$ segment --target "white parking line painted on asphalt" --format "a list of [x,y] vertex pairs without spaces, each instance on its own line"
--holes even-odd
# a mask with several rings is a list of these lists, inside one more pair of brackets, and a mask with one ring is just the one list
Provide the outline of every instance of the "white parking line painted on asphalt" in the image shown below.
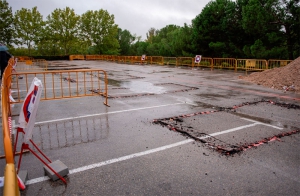
[[[77,173],[86,171],[92,169],[111,164],[127,160],[158,152],[166,150],[171,148],[180,146],[195,141],[194,139],[188,139],[186,140],[168,145],[141,152],[113,159],[85,166],[70,170],[69,175]],[[218,132],[213,133],[209,135],[201,137],[198,138],[200,139],[204,139],[215,136],[229,133],[258,125],[265,125],[265,123],[255,122],[255,123],[238,127]],[[44,181],[49,180],[49,178],[45,176],[43,177],[37,178],[30,180],[27,181],[26,184],[27,185],[38,183]],[[246,120],[251,120],[249,119],[248,119]]]
[[134,111],[150,109],[162,107],[172,106],[177,105],[179,105],[186,104],[181,102],[181,103],[168,104],[164,105],[160,105],[148,107],[138,108],[126,110],[115,111],[103,113],[93,114],[80,116],[74,117],[65,118],[52,120],[46,121],[36,122],[35,125],[43,124],[48,123],[63,121],[68,120],[72,120],[82,118],[98,116],[112,114],[114,114],[126,112],[130,112]]
[[251,119],[245,118],[241,118],[241,119],[252,122],[262,125],[271,127],[277,129],[282,130],[283,128],[268,124],[257,121]]
[[[52,88],[47,88],[47,90],[55,90],[68,89],[72,89],[83,88],[84,89],[85,87],[86,90],[90,90],[86,88],[91,88],[92,90],[92,86],[77,86],[79,87],[76,86],[74,87],[64,87],[60,88],[62,87]],[[26,92],[28,91],[26,90],[12,90],[11,93]]]

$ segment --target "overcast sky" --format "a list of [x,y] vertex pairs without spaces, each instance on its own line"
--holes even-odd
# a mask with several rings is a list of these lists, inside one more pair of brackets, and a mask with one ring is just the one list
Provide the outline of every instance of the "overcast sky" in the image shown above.
[[89,10],[95,10],[104,9],[115,16],[115,23],[123,30],[127,29],[133,34],[140,36],[144,39],[146,38],[146,34],[150,28],[160,29],[168,25],[173,24],[181,26],[185,23],[190,24],[192,20],[199,14],[203,8],[210,0],[7,0],[14,13],[22,8],[30,8],[37,6],[39,12],[43,15],[44,19],[53,11],[57,8],[63,9],[67,7],[74,9],[76,14],[80,15]]

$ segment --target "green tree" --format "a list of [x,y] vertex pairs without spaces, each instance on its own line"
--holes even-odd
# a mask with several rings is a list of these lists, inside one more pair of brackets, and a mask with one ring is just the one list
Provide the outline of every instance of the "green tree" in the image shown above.
[[151,27],[146,34],[147,40],[146,38],[146,42],[150,43],[151,45],[153,43],[153,39],[156,35],[157,37],[157,30],[155,28]]
[[194,56],[191,46],[192,41],[191,36],[192,32],[192,28],[186,24],[184,24],[184,26],[174,30],[173,31],[169,33],[168,38],[170,41],[170,43],[172,51],[172,56]]
[[[228,57],[233,55],[236,56],[240,55],[243,53],[241,49],[238,49],[243,47],[244,40],[247,40],[245,34],[239,21],[241,18],[241,7],[236,3],[229,0],[216,0],[210,2],[204,7],[202,11],[192,22],[192,41],[193,51],[199,54],[207,56],[218,57]],[[230,52],[234,50],[234,53]]]
[[[243,8],[243,27],[247,33],[255,38],[254,42],[258,43],[263,44],[266,50],[265,55],[271,58],[282,57],[282,52],[284,48],[288,54],[285,58],[294,59],[293,55],[299,46],[299,41],[300,37],[299,33],[300,25],[300,7],[299,0],[250,0]],[[255,43],[252,44],[256,45]]]
[[147,52],[147,48],[149,45],[149,43],[145,41],[140,41],[140,39],[138,39],[132,46],[133,55],[141,56],[141,55],[145,54],[149,56],[149,54]]
[[12,9],[9,5],[6,0],[0,0],[0,42],[7,44],[5,45],[11,46],[13,41],[13,19]]
[[131,46],[135,40],[136,38],[136,36],[131,34],[130,31],[126,30],[127,29],[123,30],[120,28],[118,28],[118,40],[120,47],[120,54],[123,55],[130,55],[131,51]]
[[119,48],[120,46],[117,38],[118,32],[118,27],[114,21],[114,15],[110,15],[106,10],[101,9],[97,11],[88,11],[81,16],[81,26],[80,24],[81,32],[81,38],[85,40],[88,44],[94,48],[96,53],[105,54],[112,54],[116,55],[119,54]]
[[50,40],[55,47],[57,52],[58,51],[62,48],[65,55],[71,54],[70,53],[70,49],[71,51],[73,46],[74,48],[78,40],[79,32],[79,24],[80,16],[75,13],[73,9],[69,9],[71,8],[67,7],[64,9],[55,9],[51,14],[47,16],[47,20],[46,31],[47,31],[49,36],[46,40]]
[[173,35],[174,37],[173,32],[179,29],[180,27],[176,25],[167,25],[167,26],[159,30],[157,30],[153,28],[150,29],[147,34],[147,38],[146,42],[150,44],[147,47],[147,51],[150,53],[148,54],[163,56],[172,56],[174,52],[174,50],[172,47]]
[[14,26],[16,35],[16,39],[15,43],[18,45],[26,45],[28,50],[28,54],[31,55],[31,50],[35,45],[38,41],[41,36],[42,28],[43,30],[44,24],[43,17],[37,9],[37,7],[33,7],[31,10],[29,9],[22,8],[21,10],[17,10],[14,16]]

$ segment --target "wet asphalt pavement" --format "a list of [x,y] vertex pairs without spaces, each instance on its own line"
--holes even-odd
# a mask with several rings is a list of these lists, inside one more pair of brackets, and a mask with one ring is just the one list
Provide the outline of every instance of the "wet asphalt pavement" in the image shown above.
[[[21,169],[28,171],[29,179],[26,190],[21,192],[22,196],[43,195],[192,195],[300,195],[300,94],[280,91],[249,83],[238,78],[246,73],[227,70],[212,70],[208,69],[151,65],[129,65],[98,61],[58,61],[50,63],[50,69],[87,68],[104,69],[108,75],[109,108],[103,104],[104,97],[98,96],[40,102],[33,135],[33,140],[52,161],[60,160],[69,167],[70,173],[66,178],[68,182],[66,186],[59,180],[54,182],[44,177],[43,164],[29,152],[25,154],[22,161]],[[21,104],[15,104],[13,111],[13,119],[17,122]],[[5,167],[5,159],[0,159],[1,168]],[[5,171],[1,170],[1,177]]]

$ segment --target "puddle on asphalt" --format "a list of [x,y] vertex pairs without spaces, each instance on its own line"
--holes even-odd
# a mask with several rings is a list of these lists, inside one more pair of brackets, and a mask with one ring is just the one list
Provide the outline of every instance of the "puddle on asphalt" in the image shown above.
[[122,81],[111,79],[108,78],[107,81],[108,81],[108,85],[113,85],[114,86],[121,87],[121,84],[124,82]]
[[143,93],[143,92],[159,94],[167,92],[166,91],[166,89],[164,87],[155,85],[149,82],[135,81],[125,81],[121,83],[121,87],[127,88],[131,91],[138,93]]
[[59,71],[64,70],[72,70],[87,69],[91,69],[88,67],[84,67],[76,68],[68,67],[70,68],[66,67],[67,68],[59,67],[53,67],[49,68],[49,66],[47,70],[61,70]]

